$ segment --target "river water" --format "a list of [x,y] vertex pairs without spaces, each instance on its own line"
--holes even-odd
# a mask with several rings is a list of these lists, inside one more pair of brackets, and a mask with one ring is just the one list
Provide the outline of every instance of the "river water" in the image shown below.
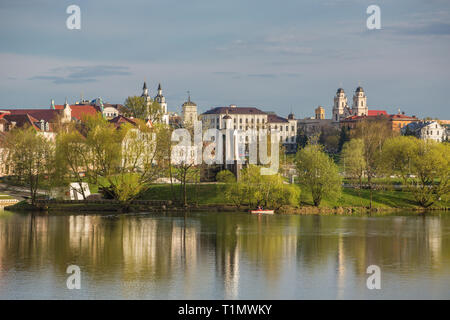
[[[254,216],[243,213],[138,214],[122,215],[69,215],[65,214],[35,215],[4,212],[0,210],[0,299],[325,299],[450,299],[450,213],[440,213],[420,217],[415,213],[393,216],[308,216],[292,215]],[[366,283],[368,276],[367,267],[374,264],[380,268],[380,289],[368,289]],[[66,283],[69,275],[66,268],[74,264],[80,268],[80,289],[69,290]]]

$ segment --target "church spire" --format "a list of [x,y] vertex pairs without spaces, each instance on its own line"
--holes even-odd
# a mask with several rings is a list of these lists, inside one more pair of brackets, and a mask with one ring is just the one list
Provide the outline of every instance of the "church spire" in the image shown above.
[[148,89],[147,86],[146,81],[144,81],[143,90],[142,96],[144,97],[148,97],[149,95]]

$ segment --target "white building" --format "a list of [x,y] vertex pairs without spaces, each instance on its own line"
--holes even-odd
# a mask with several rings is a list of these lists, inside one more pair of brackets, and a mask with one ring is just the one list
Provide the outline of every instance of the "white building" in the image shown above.
[[413,135],[421,139],[428,140],[432,140],[436,141],[441,142],[447,139],[447,135],[446,128],[444,127],[436,121],[425,121],[421,122],[413,122],[402,128],[401,132],[405,135]]
[[215,128],[221,130],[226,128],[225,118],[228,114],[229,127],[230,129],[246,131],[247,130],[257,130],[261,129],[274,130],[278,130],[280,134],[280,141],[286,148],[286,152],[296,152],[297,122],[293,114],[288,115],[288,119],[280,117],[271,112],[266,112],[254,107],[238,107],[235,105],[231,105],[228,107],[219,107],[211,109],[199,116],[204,129]]

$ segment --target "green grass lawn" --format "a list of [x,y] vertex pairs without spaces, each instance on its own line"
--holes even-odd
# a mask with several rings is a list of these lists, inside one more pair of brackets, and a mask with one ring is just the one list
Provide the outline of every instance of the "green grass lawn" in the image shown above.
[[14,198],[8,195],[6,195],[0,194],[0,200],[7,199],[14,199]]
[[[187,186],[189,202],[198,202],[200,204],[230,204],[226,199],[224,194],[225,184],[201,184],[196,187],[192,185]],[[377,190],[373,192],[373,207],[378,208],[387,208],[391,207],[398,208],[413,208],[418,207],[414,200],[413,196],[410,192],[389,190]],[[370,204],[370,190],[358,190],[347,188],[343,188],[340,198],[330,199],[325,198],[321,203],[321,207],[368,207]],[[162,184],[160,185],[153,185],[142,197],[142,199],[149,200],[172,200],[170,185]],[[300,199],[301,205],[313,205],[312,196],[305,188],[301,188],[302,190]],[[447,196],[438,204],[433,207],[450,207],[450,200]],[[180,185],[174,185],[176,195],[180,200]]]
[[[373,207],[378,208],[386,208],[390,207],[399,208],[413,208],[418,207],[417,203],[414,200],[413,194],[405,191],[385,190],[374,190],[373,195]],[[370,204],[370,190],[359,190],[348,188],[343,188],[340,198],[330,199],[326,198],[322,201],[321,206],[326,207],[368,207]],[[313,203],[311,194],[302,187],[301,202],[305,205],[312,205]],[[448,197],[433,206],[435,207],[450,207],[450,202]]]
[[[228,204],[224,194],[225,188],[225,184],[199,184],[196,186],[193,184],[187,184],[187,196],[189,202],[198,202],[198,204]],[[146,200],[173,200],[170,184],[158,184],[156,185],[152,185],[152,187],[142,195],[141,199]],[[177,200],[181,200],[181,185],[177,184],[173,184],[174,192]]]

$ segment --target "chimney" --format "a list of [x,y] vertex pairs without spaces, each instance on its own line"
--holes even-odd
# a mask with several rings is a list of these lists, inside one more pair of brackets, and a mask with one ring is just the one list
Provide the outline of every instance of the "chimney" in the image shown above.
[[41,131],[45,131],[45,122],[42,118],[40,121],[40,129]]
[[230,104],[230,108],[235,108],[238,107],[234,104]]

